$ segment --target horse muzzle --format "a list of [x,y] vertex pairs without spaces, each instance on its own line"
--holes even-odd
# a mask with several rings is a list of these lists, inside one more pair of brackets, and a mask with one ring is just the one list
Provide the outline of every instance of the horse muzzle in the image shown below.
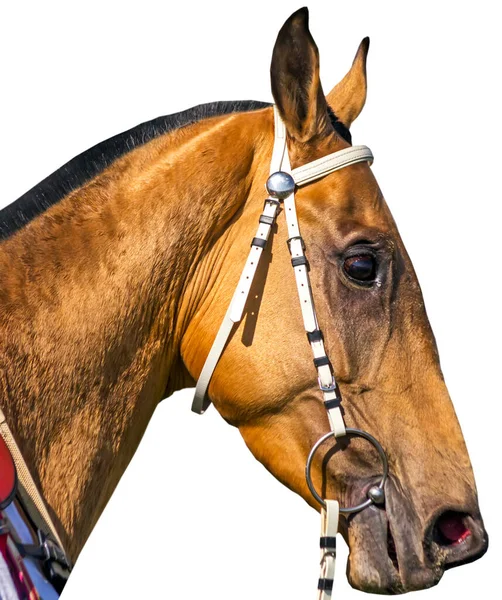
[[482,558],[488,547],[488,538],[475,500],[467,507],[444,506],[435,510],[429,518],[423,518],[413,506],[408,496],[403,493],[393,480],[389,479],[386,485],[386,504],[382,507],[373,505],[360,512],[349,516],[344,533],[350,548],[347,576],[352,587],[362,591],[381,594],[396,594],[425,589],[438,584],[445,570]]

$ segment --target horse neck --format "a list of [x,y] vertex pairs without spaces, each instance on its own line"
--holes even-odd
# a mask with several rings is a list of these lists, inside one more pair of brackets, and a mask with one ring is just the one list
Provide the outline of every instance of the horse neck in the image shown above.
[[[197,268],[218,245],[217,241],[246,198],[256,160],[253,144],[257,116],[237,115],[212,119],[159,138],[123,157],[84,187],[75,191],[0,246],[0,264],[4,283],[0,303],[2,339],[10,341],[2,348],[1,406],[72,557],[76,558],[135,450],[157,403],[166,393],[193,382],[186,371],[180,370],[179,343],[211,274]],[[187,303],[180,300],[188,288],[192,299]],[[192,283],[197,272],[197,286]]]

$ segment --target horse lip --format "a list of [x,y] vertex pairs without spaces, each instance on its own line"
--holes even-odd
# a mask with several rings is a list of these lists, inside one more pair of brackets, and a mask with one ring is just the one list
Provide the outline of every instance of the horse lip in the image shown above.
[[[428,561],[424,563],[422,549],[422,540],[415,540],[416,535],[421,529],[414,513],[404,514],[393,510],[395,506],[392,496],[397,494],[392,484],[386,486],[386,504],[382,507],[372,506],[350,516],[347,521],[346,538],[349,542],[350,552],[347,568],[347,577],[352,587],[365,592],[391,595],[429,588],[437,584],[443,575],[444,565],[433,565]],[[359,489],[358,496],[362,495]]]
[[388,520],[385,511],[375,506],[371,506],[349,517],[347,523],[347,534],[350,551],[347,567],[347,576],[350,584],[354,588],[368,593],[395,594],[404,592],[403,587],[399,573],[392,562],[387,552],[388,542],[387,534],[388,528]]

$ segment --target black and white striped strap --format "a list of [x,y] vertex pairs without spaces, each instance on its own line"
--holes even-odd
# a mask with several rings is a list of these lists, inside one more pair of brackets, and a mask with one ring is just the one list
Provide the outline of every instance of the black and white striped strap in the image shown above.
[[[304,325],[311,347],[318,376],[318,383],[323,396],[324,405],[328,413],[331,428],[337,437],[345,436],[345,426],[340,405],[340,398],[332,367],[325,350],[323,338],[318,323],[310,282],[308,262],[305,253],[305,244],[301,235],[296,209],[295,194],[291,193],[284,201],[284,209],[288,232],[288,244],[291,255],[291,262],[293,267]],[[286,152],[282,165],[282,170],[291,174],[289,157]],[[284,127],[282,121],[280,126]]]
[[321,536],[320,540],[321,558],[321,569],[318,584],[318,600],[330,600],[332,594],[335,570],[336,554],[336,537],[338,532],[339,518],[339,503],[335,500],[325,500],[326,506],[322,508],[321,517]]

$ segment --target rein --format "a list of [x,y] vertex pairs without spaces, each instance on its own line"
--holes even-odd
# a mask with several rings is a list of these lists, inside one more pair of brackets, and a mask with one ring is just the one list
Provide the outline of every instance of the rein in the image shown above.
[[[295,277],[304,325],[314,358],[313,362],[317,370],[318,382],[328,416],[331,430],[319,439],[313,447],[308,457],[305,473],[307,484],[313,496],[321,506],[321,572],[318,584],[318,600],[328,600],[332,595],[336,554],[336,539],[339,523],[339,515],[355,513],[373,504],[383,504],[385,500],[384,486],[388,475],[388,462],[383,448],[373,436],[364,431],[346,427],[341,408],[342,397],[334,376],[334,372],[324,346],[323,336],[317,319],[308,270],[309,266],[305,253],[306,247],[300,231],[296,209],[294,192],[296,187],[306,185],[342,168],[361,162],[373,163],[373,154],[367,146],[354,146],[336,152],[291,170],[286,141],[286,128],[274,104],[274,117],[275,135],[269,177],[265,185],[269,196],[265,201],[257,232],[251,243],[251,249],[230,304],[198,379],[191,411],[202,415],[211,403],[207,392],[212,376],[235,324],[240,322],[259,262],[282,203],[289,237],[287,241]],[[361,437],[371,443],[377,451],[382,463],[383,472],[380,482],[369,489],[366,499],[357,505],[349,507],[340,507],[337,500],[323,499],[316,490],[311,477],[311,469],[316,452],[325,441],[332,437],[337,440],[349,436]]]

